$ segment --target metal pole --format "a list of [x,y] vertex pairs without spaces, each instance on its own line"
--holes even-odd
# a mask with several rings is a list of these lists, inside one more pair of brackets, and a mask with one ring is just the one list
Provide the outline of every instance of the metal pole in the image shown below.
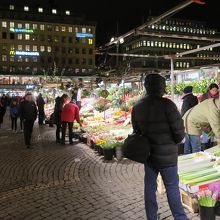
[[[116,53],[118,54],[119,52],[119,44],[120,42],[118,40],[116,47]],[[119,57],[117,54],[116,59],[116,65],[118,68],[119,61]]]
[[171,58],[171,98],[173,102],[174,100],[174,60],[175,59]]

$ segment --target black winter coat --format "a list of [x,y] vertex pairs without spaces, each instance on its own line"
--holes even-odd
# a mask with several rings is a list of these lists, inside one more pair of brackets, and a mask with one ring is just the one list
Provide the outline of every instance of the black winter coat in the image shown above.
[[191,93],[186,95],[183,98],[183,102],[181,110],[181,116],[183,117],[186,112],[190,109],[197,105],[198,103],[198,98]]
[[20,104],[19,113],[20,117],[24,120],[31,121],[32,121],[32,122],[36,120],[37,116],[37,108],[35,103],[33,102],[24,101]]
[[183,121],[179,112],[175,104],[171,100],[157,96],[148,96],[137,103],[134,107],[132,113],[132,123],[134,131],[139,132],[148,138],[151,145],[151,153],[149,161],[153,166],[160,167],[169,167],[177,165],[178,153],[178,145],[183,139],[185,134],[184,129]]
[[63,108],[63,104],[60,98],[59,101],[58,99],[55,105],[53,117],[53,120],[54,124],[61,124],[61,113]]

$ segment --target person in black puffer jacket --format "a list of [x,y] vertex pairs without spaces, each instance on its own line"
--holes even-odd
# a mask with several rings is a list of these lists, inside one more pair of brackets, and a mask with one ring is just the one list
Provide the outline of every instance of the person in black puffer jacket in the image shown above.
[[149,220],[156,220],[158,208],[156,200],[157,180],[158,174],[160,173],[164,182],[166,189],[168,200],[173,216],[175,220],[186,220],[187,218],[183,209],[180,197],[178,175],[177,171],[178,145],[183,139],[185,135],[183,121],[180,114],[177,109],[176,105],[168,99],[161,97],[164,95],[166,86],[165,79],[158,74],[150,74],[146,76],[145,85],[147,96],[137,103],[134,107],[132,113],[132,123],[134,131],[138,132],[147,137],[151,145],[151,153],[148,164],[145,164],[145,206],[147,218]]
[[192,92],[193,88],[192,86],[188,86],[186,87],[185,87],[183,91],[184,95],[182,98],[183,102],[181,110],[181,116],[183,117],[186,112],[190,109],[192,108],[198,104],[198,98],[195,96],[194,96]]

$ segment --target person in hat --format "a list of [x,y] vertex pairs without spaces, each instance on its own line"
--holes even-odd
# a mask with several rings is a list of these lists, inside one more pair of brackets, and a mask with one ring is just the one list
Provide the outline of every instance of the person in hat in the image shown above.
[[215,83],[211,83],[209,87],[208,86],[208,91],[202,95],[202,100],[200,101],[203,101],[210,98],[218,98],[219,96],[219,90],[218,92],[219,88],[218,85]]
[[79,110],[78,106],[76,104],[76,100],[73,99],[73,100],[64,106],[61,113],[62,131],[62,138],[61,143],[64,144],[65,144],[65,138],[67,126],[68,124],[69,134],[69,143],[72,144],[73,144],[72,137],[73,136],[72,134],[73,124],[75,120],[82,126],[80,119]]
[[24,125],[24,136],[25,144],[27,148],[30,148],[31,143],[31,139],[33,128],[34,123],[37,118],[37,108],[35,103],[33,100],[32,94],[31,93],[27,93],[25,96],[25,100],[21,103],[19,111],[20,111],[20,117],[22,118]]
[[192,90],[193,92],[193,88],[192,86],[188,86],[184,88],[183,92],[184,94],[182,98],[183,102],[181,110],[181,115],[183,116],[187,111],[193,107],[198,104],[198,99],[197,97],[193,95]]
[[134,131],[140,133],[148,138],[151,145],[151,149],[149,161],[145,166],[145,206],[147,219],[152,220],[157,219],[157,215],[158,207],[156,199],[157,183],[157,178],[159,173],[161,174],[166,190],[168,200],[174,219],[187,220],[187,217],[184,211],[181,201],[179,187],[179,182],[177,170],[178,149],[178,145],[183,139],[185,134],[184,130],[183,121],[179,112],[175,104],[171,100],[161,97],[164,95],[166,86],[165,78],[158,74],[150,74],[146,76],[144,85],[145,85],[147,96],[141,100],[133,107],[132,116],[132,123]]

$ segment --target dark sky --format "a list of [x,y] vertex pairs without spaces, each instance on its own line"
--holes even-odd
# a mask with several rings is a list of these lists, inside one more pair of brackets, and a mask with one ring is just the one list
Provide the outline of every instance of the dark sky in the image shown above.
[[[40,5],[45,6],[47,2],[51,1],[55,4],[57,8],[69,9],[74,12],[86,14],[87,19],[96,21],[98,23],[97,30],[97,44],[99,45],[105,43],[109,41],[111,37],[117,34],[117,21],[119,25],[119,33],[121,34],[139,25],[148,17],[149,13],[154,16],[160,15],[162,13],[170,9],[180,3],[186,0],[122,0],[64,0],[24,0],[22,4],[33,5]],[[206,5],[202,5],[193,4],[184,9],[179,13],[175,15],[175,17],[198,20],[202,21],[206,21],[209,26],[218,28],[220,30],[219,14],[213,11],[215,9],[219,9],[219,0],[204,0],[207,2]],[[1,0],[1,3],[6,3],[8,4],[18,2],[18,0]]]

